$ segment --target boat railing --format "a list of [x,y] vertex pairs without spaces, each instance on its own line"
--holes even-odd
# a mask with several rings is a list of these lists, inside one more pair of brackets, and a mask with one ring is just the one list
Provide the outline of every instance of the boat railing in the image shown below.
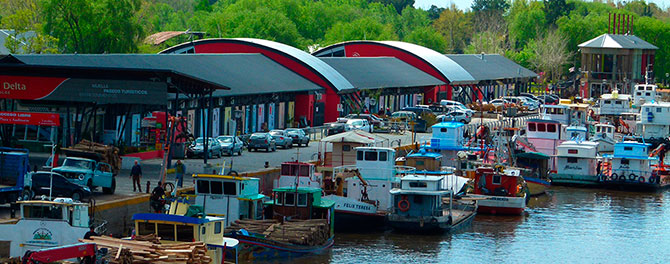
[[[416,173],[416,168],[408,166],[394,165],[392,170],[382,168],[374,169],[377,171],[383,171],[387,170],[393,177],[401,177],[405,175],[414,174]],[[354,165],[346,165],[333,168],[333,174],[336,175],[339,173],[352,172],[361,169]],[[365,175],[361,175],[362,177],[366,177]]]

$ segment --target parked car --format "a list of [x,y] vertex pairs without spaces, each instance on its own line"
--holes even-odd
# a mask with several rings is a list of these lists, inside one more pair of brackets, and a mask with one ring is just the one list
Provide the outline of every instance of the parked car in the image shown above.
[[347,122],[347,130],[360,130],[371,133],[373,128],[370,124],[367,119],[349,119]]
[[[204,157],[204,137],[200,137],[193,141],[192,143],[187,149],[187,158],[196,157]],[[219,141],[213,138],[208,138],[207,142],[208,146],[207,153],[208,151],[208,158],[217,157],[221,157],[223,153]]]
[[430,105],[429,107],[434,114],[438,115],[442,115],[447,113],[451,111],[451,108],[447,106],[443,105],[435,104],[434,105]]
[[328,136],[337,134],[342,133],[346,131],[346,119],[342,119],[332,123],[328,124],[327,134]]
[[506,104],[510,104],[511,102],[504,99],[494,99],[489,102],[489,104],[496,106],[496,107],[503,106]]
[[62,175],[58,173],[46,171],[31,172],[31,192],[36,196],[44,195],[49,197],[51,188],[51,197],[70,197],[76,201],[82,201],[82,199],[88,199],[92,193],[90,189],[86,186],[74,183],[70,181]]
[[53,169],[53,171],[58,173],[63,176],[69,181],[76,184],[87,186],[92,192],[98,187],[102,187],[103,192],[106,194],[112,194],[115,192],[116,184],[115,176],[113,173],[110,165],[106,163],[100,162],[90,159],[75,157],[67,157],[61,166]]
[[549,95],[541,95],[537,98],[540,99],[543,104],[545,104],[554,105],[559,103],[559,99],[557,99],[553,96]]
[[539,101],[539,98],[536,96],[532,94],[528,93],[520,93],[519,96],[530,98],[536,101]]
[[403,110],[401,111],[409,111],[413,112],[419,116],[426,114],[434,115],[434,114],[429,108],[425,107],[405,107],[401,109]]
[[394,119],[399,119],[405,121],[412,121],[416,120],[418,116],[416,113],[409,111],[398,111],[393,113],[392,112],[391,118]]
[[244,146],[244,144],[241,139],[236,136],[220,136],[216,138],[219,142],[223,153],[225,153],[232,156],[233,154],[237,153],[238,155],[242,155],[242,151]]
[[462,103],[457,101],[447,100],[441,100],[440,102],[440,106],[441,105],[449,107],[454,107],[464,112],[470,116],[471,118],[473,114],[474,116],[475,111],[467,107]]
[[537,110],[539,107],[539,102],[536,102],[529,98],[520,96],[515,98],[519,99],[520,104],[524,105],[525,106],[531,111]]
[[268,133],[275,139],[277,146],[281,146],[285,149],[290,148],[292,148],[293,143],[293,139],[287,135],[284,134],[286,133],[282,130],[273,130]]
[[348,120],[351,119],[365,119],[374,127],[382,127],[385,125],[384,120],[380,118],[373,114],[350,114],[344,117]]
[[249,147],[248,146],[249,151],[252,151],[260,149],[264,149],[269,152],[270,151],[276,151],[276,142],[274,138],[268,133],[255,133],[250,136]]
[[286,134],[286,135],[290,136],[293,140],[293,144],[297,144],[299,146],[303,145],[308,147],[309,143],[309,137],[305,132],[303,129],[295,128],[289,128],[284,130]]
[[471,119],[471,118],[466,112],[458,110],[455,110],[443,115],[438,116],[437,119],[441,122],[453,121],[460,122],[466,124],[470,123]]

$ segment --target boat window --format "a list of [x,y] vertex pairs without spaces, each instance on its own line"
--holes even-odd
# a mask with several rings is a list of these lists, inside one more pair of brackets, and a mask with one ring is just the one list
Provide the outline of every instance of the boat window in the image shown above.
[[569,149],[568,152],[570,154],[578,154],[578,149]]
[[351,146],[349,145],[342,145],[342,151],[349,151],[351,150]]
[[203,235],[206,234],[206,228],[204,225],[201,229],[201,232]]
[[186,242],[193,242],[195,237],[194,232],[194,226],[188,225],[179,225],[181,226],[177,226],[177,241]]
[[597,125],[596,130],[597,133],[601,132],[601,127],[598,127]]
[[222,223],[220,222],[215,222],[214,233],[217,234],[221,233],[222,231]]
[[646,89],[649,91],[651,91],[653,87],[652,86],[648,86]]
[[501,184],[502,177],[499,175],[493,175],[492,178],[492,184]]
[[573,157],[569,157],[568,159],[567,157],[567,163],[578,163],[578,159]]
[[299,176],[303,176],[308,177],[310,176],[310,166],[306,165],[302,165],[304,166],[299,166]]
[[610,101],[608,100],[604,100],[604,104],[610,104]]
[[422,166],[425,165],[425,162],[422,160],[418,160],[414,163],[418,166]]
[[197,189],[198,193],[202,193],[206,194],[210,193],[209,182],[210,181],[202,180],[198,180],[197,183]]
[[144,235],[155,234],[156,230],[155,229],[155,223],[141,222],[139,222],[138,225],[137,235]]
[[223,185],[223,194],[226,195],[235,195],[237,194],[236,190],[236,186],[235,182],[224,182]]
[[610,127],[608,127],[607,130],[608,133],[611,133],[612,132],[612,128]]
[[425,188],[427,187],[427,183],[426,182],[422,182],[412,181],[413,182],[409,182],[409,186],[413,188]]
[[640,96],[641,96],[641,92],[637,92],[637,95]]
[[644,110],[646,112],[650,112],[650,108],[649,107],[645,107]]
[[447,129],[445,128],[440,128],[440,132],[447,132]]
[[222,182],[218,181],[211,181],[211,189],[211,194],[219,194],[217,195],[223,194],[223,189]]
[[171,224],[159,224],[161,223],[157,224],[157,235],[163,240],[171,241],[175,241],[175,225]]
[[537,131],[540,132],[545,132],[546,130],[545,124],[540,123],[538,124],[537,125]]
[[285,201],[284,205],[291,206],[291,205],[295,205],[295,193],[285,193]]
[[377,152],[373,151],[366,151],[365,154],[365,160],[368,161],[377,161]]
[[279,192],[275,193],[275,204],[278,205],[282,205],[283,203],[283,194],[284,193]]
[[629,165],[629,160],[627,159],[621,159],[621,165]]
[[294,175],[290,172],[294,171],[292,169],[293,165],[286,164],[282,164],[281,167],[281,175]]
[[357,151],[357,160],[362,161],[363,159],[363,151]]
[[646,96],[650,96],[650,93],[646,92],[648,93],[645,93]]
[[528,123],[528,130],[531,131],[536,131],[536,124],[534,123]]
[[662,108],[658,107],[656,108],[656,112],[660,113],[662,110]]
[[387,161],[387,159],[388,153],[386,152],[379,152],[379,161]]
[[618,100],[614,102],[616,103],[614,104],[621,105],[622,103],[622,101]]
[[63,219],[62,208],[55,206],[24,206],[24,218],[36,218],[57,219]]
[[550,132],[556,132],[556,128],[555,124],[547,124],[547,131]]
[[632,151],[632,147],[624,147],[624,150],[627,151]]
[[307,206],[307,194],[305,193],[303,194],[298,194],[298,206],[305,207]]

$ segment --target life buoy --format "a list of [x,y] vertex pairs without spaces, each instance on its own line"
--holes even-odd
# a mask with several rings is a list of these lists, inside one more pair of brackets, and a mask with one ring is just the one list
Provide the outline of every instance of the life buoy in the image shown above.
[[631,173],[628,178],[630,181],[634,181],[638,176],[636,174],[632,173]]
[[644,176],[640,176],[638,180],[639,180],[640,183],[644,183],[645,181],[645,177]]
[[399,210],[403,212],[407,212],[410,208],[410,202],[408,201],[406,196],[402,196],[404,197],[399,201],[397,205]]

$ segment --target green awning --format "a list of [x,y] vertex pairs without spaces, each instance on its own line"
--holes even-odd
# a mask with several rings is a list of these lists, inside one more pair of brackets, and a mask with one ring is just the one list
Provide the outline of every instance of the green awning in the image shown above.
[[525,153],[520,153],[516,155],[518,158],[537,159],[542,159],[546,160],[550,159],[550,156],[547,155],[539,152],[523,152]]

